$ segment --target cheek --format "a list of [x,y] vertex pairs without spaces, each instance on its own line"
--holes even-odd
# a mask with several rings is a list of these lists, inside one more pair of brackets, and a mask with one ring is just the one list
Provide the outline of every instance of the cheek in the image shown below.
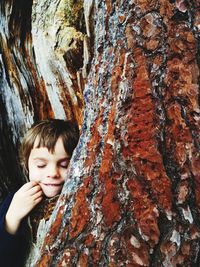
[[67,174],[67,170],[64,170],[60,171],[60,175],[63,182],[64,180],[65,182]]
[[41,178],[42,174],[40,170],[32,167],[30,168],[29,169],[29,179],[30,181],[34,181],[39,182]]

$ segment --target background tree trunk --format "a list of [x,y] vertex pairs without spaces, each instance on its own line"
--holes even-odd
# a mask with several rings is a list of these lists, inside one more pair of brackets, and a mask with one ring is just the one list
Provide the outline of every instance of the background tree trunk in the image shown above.
[[[69,117],[81,123],[82,99],[82,90],[88,70],[89,74],[84,91],[85,104],[81,138],[70,165],[68,176],[57,206],[51,218],[51,225],[45,237],[40,256],[32,261],[32,266],[166,266],[199,266],[200,235],[199,222],[200,201],[199,124],[199,36],[200,23],[199,1],[139,1],[94,1],[55,1],[51,1],[29,3],[29,11],[32,5],[32,24],[28,13],[22,16],[23,4],[19,5],[14,13],[14,2],[5,1],[1,9],[5,22],[1,39],[2,59],[4,88],[2,96],[2,113],[9,118],[1,122],[10,126],[14,137],[22,133],[18,130],[28,127],[31,121],[46,117]],[[29,62],[26,72],[33,86],[22,86],[22,79],[18,70],[24,66],[25,62]],[[15,121],[11,115],[8,103],[15,103],[15,95],[20,95],[16,101],[22,108]],[[74,22],[76,12],[83,3],[86,23],[80,23],[81,13],[77,16],[77,23]],[[69,23],[78,31],[70,42],[67,36]],[[8,25],[14,25],[15,29],[20,25],[17,37],[10,38],[11,29],[7,32]],[[32,35],[29,28],[19,22],[23,16],[32,26]],[[30,56],[31,43],[35,56]],[[11,23],[13,17],[8,15],[12,13],[17,23]],[[70,46],[75,42],[77,46],[75,50]],[[74,95],[78,101],[72,101]],[[64,42],[60,34],[66,38]]]
[[[1,121],[0,128],[1,137],[0,142],[1,153],[0,158],[0,202],[9,190],[16,190],[25,180],[20,170],[17,152],[19,145],[24,134],[33,123],[42,119],[49,118],[65,118],[75,120],[81,127],[82,121],[83,99],[82,92],[84,85],[84,80],[82,72],[86,78],[88,65],[87,59],[83,64],[83,48],[85,27],[83,21],[83,13],[82,0],[73,5],[70,1],[46,1],[34,2],[30,0],[21,0],[17,1],[7,0],[0,2],[0,14],[1,18],[0,37],[0,49],[1,53],[0,60],[1,73],[0,116]],[[70,14],[66,17],[67,10],[71,11],[74,19],[70,20]]]

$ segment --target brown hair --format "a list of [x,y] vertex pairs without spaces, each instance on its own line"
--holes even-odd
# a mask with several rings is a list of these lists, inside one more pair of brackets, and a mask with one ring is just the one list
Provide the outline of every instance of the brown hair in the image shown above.
[[59,137],[61,137],[63,142],[64,147],[66,152],[71,156],[78,142],[79,136],[79,130],[77,125],[71,121],[66,121],[58,119],[52,119],[48,120],[45,120],[38,123],[28,130],[26,134],[22,143],[19,151],[21,164],[24,170],[28,171],[28,160],[32,149],[37,138],[38,141],[37,144],[37,148],[42,147],[46,147],[52,154],[54,151],[55,145]]

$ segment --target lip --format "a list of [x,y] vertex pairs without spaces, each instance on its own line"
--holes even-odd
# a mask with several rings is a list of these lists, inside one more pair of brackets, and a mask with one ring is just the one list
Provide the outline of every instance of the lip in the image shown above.
[[53,187],[53,186],[58,187],[63,185],[63,183],[56,184],[52,183],[42,183],[42,185]]

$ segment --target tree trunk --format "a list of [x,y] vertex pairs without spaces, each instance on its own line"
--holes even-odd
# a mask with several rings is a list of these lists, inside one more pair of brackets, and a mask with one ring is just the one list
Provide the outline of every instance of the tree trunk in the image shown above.
[[[32,82],[43,78],[45,97],[40,101],[34,93],[31,99],[43,105],[45,98],[51,108],[45,112],[46,116],[62,116],[69,109],[74,115],[73,119],[81,122],[82,105],[75,105],[61,113],[62,106],[69,105],[69,98],[63,98],[62,105],[57,105],[54,99],[60,90],[55,77],[60,77],[62,88],[68,88],[68,79],[72,79],[76,94],[80,84],[83,84],[89,69],[89,73],[84,91],[85,106],[81,137],[71,162],[67,179],[55,210],[51,218],[51,224],[46,234],[39,258],[32,260],[32,266],[135,266],[188,266],[198,266],[200,259],[200,224],[199,219],[200,201],[199,124],[199,35],[200,24],[199,1],[171,1],[163,0],[141,1],[96,1],[84,1],[84,8],[86,25],[80,38],[84,45],[72,56],[68,51],[58,33],[68,34],[66,20],[70,18],[65,12],[64,20],[61,12],[57,12],[62,6],[62,1],[33,3],[32,20],[32,37],[35,56],[31,59],[36,61],[39,75]],[[79,1],[66,1],[64,10],[69,7],[67,14],[74,14]],[[23,108],[41,115],[41,105],[38,109],[38,113],[25,102]],[[83,63],[76,64],[76,59],[81,57],[84,53]],[[78,82],[77,71],[81,71],[82,83]],[[40,92],[41,86],[40,82],[33,92]],[[76,23],[70,20],[74,27],[78,27]],[[71,66],[64,67],[65,62]],[[88,54],[93,56],[92,62]],[[86,49],[89,42],[90,50]],[[29,31],[25,36],[31,36]],[[57,74],[61,70],[62,75]]]
[[[1,151],[0,160],[0,202],[8,190],[16,190],[25,180],[20,169],[17,151],[22,138],[24,134],[33,123],[42,119],[51,118],[66,118],[76,121],[81,127],[82,121],[83,99],[82,92],[84,85],[84,81],[87,74],[88,62],[83,62],[84,25],[77,14],[83,14],[82,5],[77,4],[73,15],[78,16],[72,22],[70,18],[65,22],[65,7],[63,1],[41,1],[21,0],[17,1],[9,0],[0,1],[0,15],[1,19],[0,36],[0,49],[1,53],[0,60],[1,73],[0,80],[1,84],[0,105],[0,134],[4,137],[0,139],[0,147]],[[74,7],[69,0],[69,5],[68,9]]]

